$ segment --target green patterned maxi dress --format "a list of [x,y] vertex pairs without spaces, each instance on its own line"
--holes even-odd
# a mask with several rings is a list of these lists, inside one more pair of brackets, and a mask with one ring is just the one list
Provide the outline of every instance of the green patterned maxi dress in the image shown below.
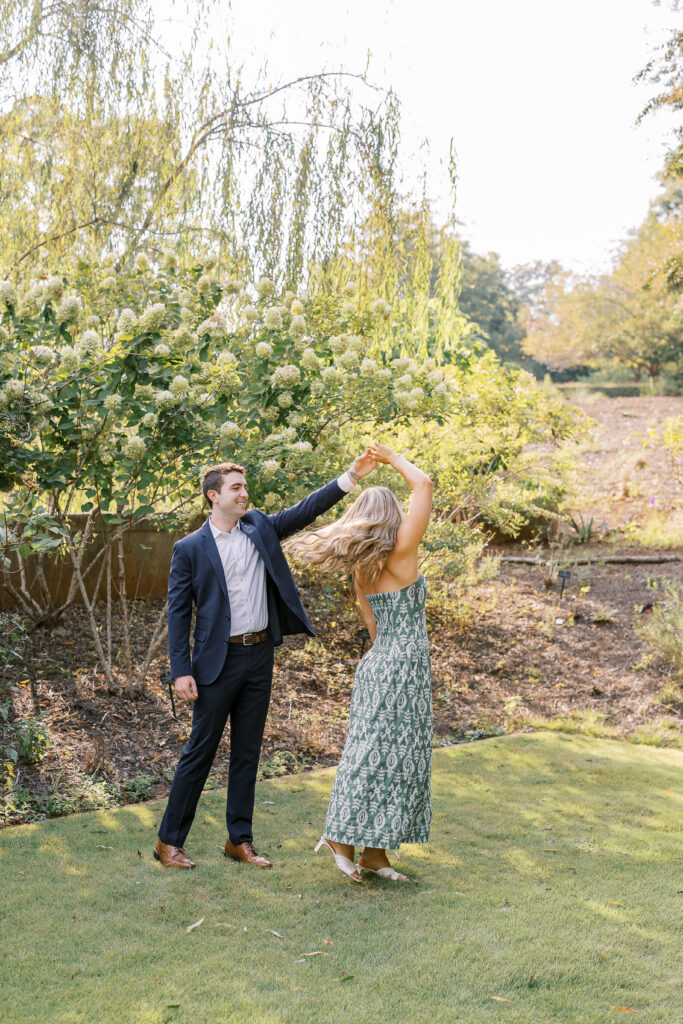
[[352,694],[347,740],[334,782],[325,824],[324,836],[336,842],[396,850],[401,842],[422,843],[428,842],[431,816],[430,783],[432,739],[432,715],[430,661],[425,617],[426,583],[421,574],[416,582],[400,590],[367,595],[377,626],[376,640],[357,667]]

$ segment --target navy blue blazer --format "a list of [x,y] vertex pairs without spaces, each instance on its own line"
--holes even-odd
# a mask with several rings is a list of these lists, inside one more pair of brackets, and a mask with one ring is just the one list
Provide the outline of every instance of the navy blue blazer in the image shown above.
[[[168,591],[168,633],[171,675],[175,678],[192,674],[199,685],[210,685],[217,679],[225,663],[231,632],[231,614],[224,571],[208,518],[203,527],[174,544]],[[335,480],[312,493],[295,505],[274,515],[267,515],[257,509],[249,510],[240,520],[241,527],[256,547],[263,560],[266,570],[268,613],[268,628],[275,645],[281,644],[283,635],[302,633],[314,635],[280,544],[281,540],[304,528],[346,495]],[[194,647],[191,655],[189,641],[193,602],[196,607]]]

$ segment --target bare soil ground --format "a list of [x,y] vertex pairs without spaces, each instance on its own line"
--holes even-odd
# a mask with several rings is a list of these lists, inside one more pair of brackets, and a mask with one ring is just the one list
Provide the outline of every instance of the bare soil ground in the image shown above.
[[[469,593],[467,608],[429,607],[436,742],[446,743],[524,726],[537,719],[571,715],[594,716],[625,736],[656,722],[680,723],[683,699],[662,705],[656,698],[669,678],[665,664],[644,660],[645,648],[632,627],[662,578],[683,582],[683,562],[614,565],[602,563],[603,557],[634,553],[619,534],[628,523],[651,514],[651,495],[672,518],[680,514],[683,496],[661,449],[641,447],[649,426],[683,412],[683,399],[601,399],[584,409],[596,420],[595,441],[583,445],[582,513],[612,530],[604,541],[565,550],[565,555],[591,556],[590,566],[567,566],[572,574],[560,598],[557,552],[535,552],[554,564],[515,565],[502,561],[498,577]],[[173,720],[168,692],[157,679],[166,666],[160,659],[147,694],[134,699],[109,694],[79,609],[74,607],[57,630],[28,634],[16,712],[27,716],[44,711],[53,745],[39,766],[18,765],[18,781],[34,798],[82,787],[84,778],[104,780],[126,800],[165,793],[189,731],[192,708],[178,701],[178,721]],[[355,608],[342,588],[308,578],[299,582],[317,634],[315,641],[291,637],[277,653],[273,697],[265,737],[261,770],[266,777],[310,766],[336,763],[343,746],[354,670],[368,640]],[[209,785],[225,785],[229,746],[225,737]],[[158,614],[158,601],[142,604],[138,628],[141,641]],[[502,555],[525,553],[512,546],[495,552]],[[643,451],[646,465],[635,468],[636,454]],[[624,487],[625,470],[639,485]]]

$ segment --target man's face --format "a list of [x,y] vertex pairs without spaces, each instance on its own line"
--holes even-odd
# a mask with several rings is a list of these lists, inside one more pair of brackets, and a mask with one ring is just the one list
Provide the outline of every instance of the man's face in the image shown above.
[[247,509],[248,493],[245,477],[240,472],[233,471],[222,476],[222,485],[220,491],[210,490],[208,494],[215,510],[219,510],[228,518],[243,516]]

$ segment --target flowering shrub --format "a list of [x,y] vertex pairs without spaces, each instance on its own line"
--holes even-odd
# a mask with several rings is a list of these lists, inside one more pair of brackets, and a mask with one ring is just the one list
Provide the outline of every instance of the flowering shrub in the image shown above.
[[[106,544],[121,549],[121,534],[135,523],[151,519],[169,528],[185,525],[200,512],[199,477],[204,466],[229,458],[247,466],[252,501],[271,509],[294,500],[340,471],[356,453],[341,441],[342,427],[407,422],[410,415],[440,416],[447,411],[451,393],[432,368],[383,355],[362,359],[377,313],[347,308],[346,297],[303,299],[288,293],[278,297],[274,283],[263,277],[251,290],[236,279],[221,280],[211,265],[179,270],[176,260],[152,267],[145,256],[125,275],[117,275],[111,266],[90,270],[81,292],[67,281],[47,276],[29,284],[21,295],[9,281],[0,283],[0,488],[6,492],[5,556],[14,551],[20,559],[59,550],[71,561],[73,576],[68,601],[79,592],[86,602],[98,653],[105,660],[94,613],[97,586],[106,589],[102,572],[84,556],[95,528],[104,531]],[[28,591],[23,576],[5,572],[5,583],[28,614],[48,619],[61,612],[43,586],[40,598]],[[76,527],[69,516],[76,512],[87,513],[86,528]],[[86,578],[90,570],[98,581],[94,596]]]

